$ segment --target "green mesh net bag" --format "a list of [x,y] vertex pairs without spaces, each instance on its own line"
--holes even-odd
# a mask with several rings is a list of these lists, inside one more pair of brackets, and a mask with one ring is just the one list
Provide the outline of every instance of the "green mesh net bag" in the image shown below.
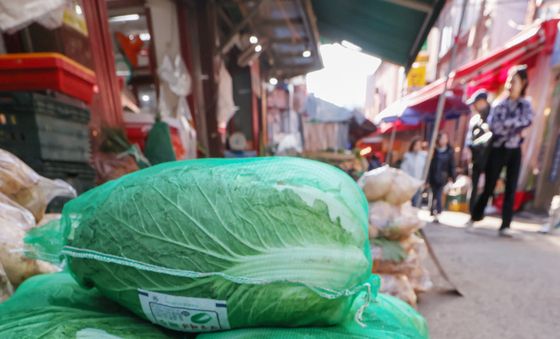
[[[349,316],[342,324],[333,327],[313,328],[273,328],[243,329],[198,335],[196,339],[299,339],[310,338],[333,339],[367,338],[384,339],[429,339],[429,334],[427,324],[424,318],[405,302],[389,295],[379,294],[369,305],[365,310],[362,317],[363,325],[356,323],[353,317]],[[359,302],[354,304],[352,311],[356,311],[362,306]]]
[[171,333],[167,333],[161,328],[139,319],[117,304],[103,297],[95,289],[87,290],[79,286],[67,272],[45,275],[41,275],[30,278],[21,285],[13,296],[5,302],[0,304],[0,338],[7,339],[41,338],[48,339],[70,338],[93,339],[144,338],[155,339],[179,337]]
[[[359,292],[368,290],[370,298],[378,292],[378,280],[370,276],[371,262],[367,229],[367,203],[361,190],[349,176],[334,167],[314,161],[294,158],[257,158],[253,159],[206,159],[162,164],[123,177],[89,191],[65,206],[59,232],[63,234],[62,251],[69,269],[82,286],[98,288],[101,293],[126,307],[141,317],[173,330],[196,332],[223,330],[232,328],[269,326],[276,327],[328,326],[337,324],[344,320]],[[39,238],[31,237],[36,248],[44,250],[56,247],[57,241],[50,241],[43,247]],[[367,306],[368,298],[360,298],[361,307]]]

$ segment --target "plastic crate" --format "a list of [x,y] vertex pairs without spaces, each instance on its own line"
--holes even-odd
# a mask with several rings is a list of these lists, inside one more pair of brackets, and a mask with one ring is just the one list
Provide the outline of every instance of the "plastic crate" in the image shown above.
[[15,154],[33,167],[41,165],[43,161],[60,161],[86,163],[90,161],[90,144],[88,123],[89,119],[89,110],[63,103],[52,97],[30,92],[0,92],[0,147],[5,149]]
[[0,91],[22,91],[51,90],[60,92],[72,97],[77,98],[87,103],[91,103],[96,84],[95,75],[93,71],[62,55],[57,53],[24,53],[20,54],[10,54],[0,55]]

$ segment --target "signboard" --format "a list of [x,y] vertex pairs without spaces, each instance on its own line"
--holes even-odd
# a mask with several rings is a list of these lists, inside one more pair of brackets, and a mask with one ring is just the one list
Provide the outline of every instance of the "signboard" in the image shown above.
[[415,67],[411,68],[408,74],[407,78],[408,88],[419,88],[425,86],[426,82],[426,65],[427,64],[423,63]]
[[549,175],[549,181],[552,182],[556,182],[560,173],[560,135],[558,135],[556,142],[555,148],[554,152],[552,156],[552,163]]

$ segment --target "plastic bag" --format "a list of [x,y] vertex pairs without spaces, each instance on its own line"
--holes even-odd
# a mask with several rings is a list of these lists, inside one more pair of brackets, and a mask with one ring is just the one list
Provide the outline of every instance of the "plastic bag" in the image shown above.
[[41,220],[50,201],[57,196],[74,198],[77,195],[75,190],[72,186],[61,180],[50,180],[39,175],[18,158],[14,155],[4,150],[0,149],[0,193],[2,193],[28,210],[33,214],[37,222]]
[[401,206],[396,206],[384,201],[378,201],[369,204],[369,227],[377,229],[369,233],[377,233],[378,237],[382,237],[393,240],[400,240],[408,237],[419,229],[423,227],[424,223],[418,217],[418,209],[408,204]]
[[411,284],[409,280],[406,275],[402,274],[395,275],[385,274],[379,274],[381,281],[380,293],[388,294],[400,299],[405,302],[414,307],[417,307],[417,297]]
[[52,222],[60,222],[60,220],[62,216],[60,213],[48,213],[44,215],[44,216],[37,226],[40,227]]
[[420,267],[420,258],[418,254],[415,250],[412,250],[407,253],[405,260],[399,263],[397,263],[386,261],[382,261],[380,265],[380,272],[385,271],[382,273],[400,274],[404,274],[410,277],[411,273],[418,267]]
[[147,137],[145,149],[145,154],[150,163],[154,165],[166,162],[175,161],[176,157],[172,142],[171,132],[168,123],[161,121],[157,121],[152,127]]
[[[62,16],[60,12],[63,12],[64,7],[66,4],[66,0],[20,0],[16,1],[10,0],[0,0],[0,30],[8,30],[13,31],[24,27],[34,21],[38,21],[44,24],[49,23],[49,28],[54,28],[62,23]],[[52,17],[57,19],[54,25],[48,19]]]
[[421,267],[420,256],[415,245],[409,244],[409,240],[399,242],[385,239],[375,239],[371,245],[371,256],[373,263],[372,272],[383,274],[404,274],[410,277],[413,271],[418,268]]
[[191,93],[192,83],[191,77],[180,55],[177,54],[172,63],[170,55],[165,55],[161,64],[158,69],[159,78],[168,85],[170,90],[177,96],[181,97],[185,97]]
[[233,88],[233,83],[232,78],[226,67],[224,62],[222,61],[220,65],[218,81],[218,92],[217,109],[217,113],[218,129],[225,129],[229,121],[235,113],[239,108],[235,105],[234,101]]
[[401,205],[411,200],[412,198],[420,188],[422,185],[422,181],[414,178],[403,171],[399,169],[392,169],[394,172],[393,178],[393,182],[389,191],[385,197],[385,201],[389,202],[390,204],[397,205]]
[[57,180],[52,180],[41,177],[38,183],[32,187],[20,190],[19,192],[13,195],[13,199],[30,211],[34,216],[38,223],[43,217],[49,202],[56,197],[64,197],[73,198],[77,196],[76,190],[69,184],[62,180],[56,179]]
[[125,153],[121,154],[105,153],[100,152],[94,155],[94,160],[93,164],[96,171],[98,184],[104,183],[122,177],[123,175],[137,171],[139,167],[133,156]]
[[416,179],[399,169],[392,168],[386,165],[365,173],[358,181],[359,185],[363,189],[368,201],[372,202],[376,201],[383,200],[393,205],[401,205],[411,200],[414,195],[419,190],[422,185],[422,181]]
[[[29,220],[29,216],[25,216],[28,211],[20,207],[17,211],[13,209],[13,205],[9,204],[0,203],[0,261],[8,278],[13,286],[16,286],[31,276],[42,273],[46,273],[56,271],[55,267],[44,262],[27,258],[23,254],[24,244],[23,240],[27,229],[31,229],[35,225],[34,220]],[[6,210],[11,210],[11,213],[5,213]],[[22,223],[21,220],[27,220],[27,223]]]
[[35,226],[35,219],[32,213],[20,205],[16,202],[12,200],[5,195],[0,192],[0,220],[5,223],[19,227],[24,230],[30,229]]
[[35,220],[31,213],[21,206],[14,202],[9,200],[6,196],[0,194],[0,262],[2,265],[4,273],[13,286],[16,286],[29,277],[41,273],[53,272],[57,268],[47,263],[27,258],[23,255],[24,243],[23,241],[26,231],[32,229],[35,225]]
[[407,275],[415,292],[427,292],[434,286],[430,276],[429,271],[425,268],[425,263],[428,258],[428,252],[425,240],[413,234],[409,239],[401,243],[405,248],[409,246],[409,251],[414,252],[416,257],[414,264],[414,268]]
[[1,260],[0,262],[0,304],[11,296],[13,292],[13,288],[9,279],[4,269]]
[[386,165],[365,173],[358,181],[359,186],[362,188],[367,198],[370,202],[384,199],[391,189],[393,183],[394,169],[390,168],[390,167]]
[[[367,232],[367,203],[355,182],[340,170],[323,163],[297,158],[272,158],[204,159],[161,164],[125,176],[89,191],[65,205],[61,224],[62,253],[68,261],[68,268],[83,286],[96,286],[103,294],[125,306],[141,317],[169,328],[193,332],[255,326],[326,326],[341,323],[359,292],[366,290],[375,295],[378,281],[371,281],[371,262]],[[177,323],[168,323],[166,310],[180,313],[193,303],[217,316],[210,318],[198,313]],[[148,305],[156,297],[162,306],[161,312],[151,313]],[[195,321],[208,320],[204,329]]]
[[362,338],[389,339],[429,339],[429,333],[426,321],[418,312],[400,300],[388,295],[380,294],[367,308],[364,312],[363,321],[363,327],[355,322],[352,316],[348,317],[345,322],[335,327],[315,328],[253,328],[199,335],[197,339],[302,339],[315,338],[334,339],[345,338],[349,339]]
[[428,292],[429,290],[433,288],[433,283],[431,279],[429,271],[423,266],[419,266],[414,269],[408,276],[410,282],[415,292],[418,293]]
[[31,278],[21,285],[12,297],[0,305],[0,337],[8,339],[25,338],[43,338],[48,339],[71,338],[96,338],[107,339],[126,338],[130,339],[141,338],[172,338],[180,336],[165,332],[162,329],[136,318],[119,305],[105,298],[95,289],[88,290],[80,287],[68,273],[61,273],[42,275]]
[[546,224],[542,226],[540,232],[544,233],[548,233],[560,228],[560,195],[558,195],[553,197],[549,210],[549,220]]

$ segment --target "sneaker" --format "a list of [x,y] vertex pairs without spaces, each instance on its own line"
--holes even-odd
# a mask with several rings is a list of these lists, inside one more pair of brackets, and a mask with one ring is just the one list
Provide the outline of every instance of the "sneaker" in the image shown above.
[[550,225],[548,224],[546,224],[541,227],[541,229],[537,232],[539,233],[546,234],[550,233]]
[[433,222],[433,223],[438,224],[440,223],[439,219],[437,215],[434,215]]
[[498,233],[500,237],[511,238],[513,238],[513,234],[510,228],[501,228]]
[[474,228],[474,222],[472,219],[468,221],[464,226],[466,231],[468,232],[473,230]]

